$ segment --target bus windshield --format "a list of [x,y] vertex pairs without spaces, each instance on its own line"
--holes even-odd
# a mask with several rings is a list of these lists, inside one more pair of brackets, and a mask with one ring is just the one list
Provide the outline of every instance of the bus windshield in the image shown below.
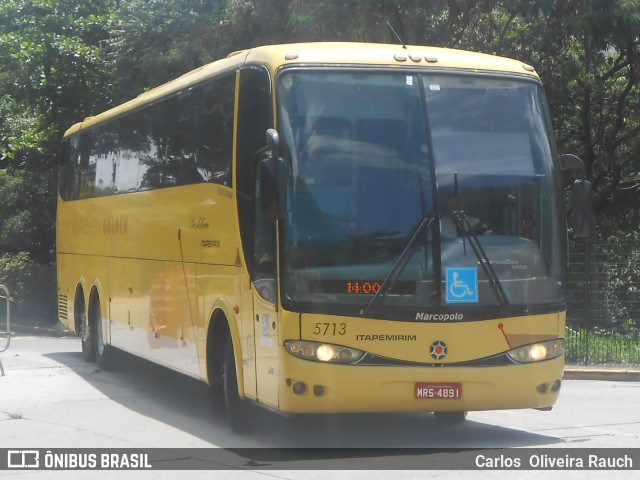
[[[366,310],[368,317],[416,319],[416,312],[472,309],[476,311],[507,304],[512,309],[548,308],[563,301],[563,287],[558,195],[552,159],[554,152],[544,95],[538,83],[520,78],[461,74],[419,74],[410,72],[305,70],[284,71],[278,78],[279,130],[283,140],[283,153],[289,166],[288,215],[281,228],[281,266],[284,305],[302,311],[357,315]],[[379,308],[369,308],[373,296],[378,299]]]

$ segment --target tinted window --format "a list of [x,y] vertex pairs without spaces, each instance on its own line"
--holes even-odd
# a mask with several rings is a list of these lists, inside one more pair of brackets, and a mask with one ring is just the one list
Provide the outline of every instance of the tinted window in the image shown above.
[[231,186],[235,89],[235,74],[230,74],[224,77],[208,81],[199,86],[191,87],[161,101],[144,107],[112,121],[88,129],[68,139],[63,150],[63,163],[60,173],[60,192],[63,198],[69,200],[206,182]]
[[214,84],[202,86],[199,118],[197,126],[197,147],[195,152],[197,161],[197,170],[205,181],[230,186],[231,182],[231,164],[233,145],[233,134],[235,87],[235,76],[231,75],[219,80]]

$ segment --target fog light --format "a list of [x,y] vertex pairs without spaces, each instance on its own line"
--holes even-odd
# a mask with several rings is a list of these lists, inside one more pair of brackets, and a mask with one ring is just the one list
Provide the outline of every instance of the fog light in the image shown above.
[[561,380],[556,380],[553,384],[551,388],[551,391],[555,392],[559,390],[560,390],[561,386]]
[[306,390],[306,384],[302,382],[296,382],[293,386],[293,392],[299,395],[303,394]]
[[319,397],[323,395],[324,395],[324,387],[321,385],[315,385],[313,389],[314,395]]
[[548,389],[548,384],[541,384],[536,387],[537,392],[541,394],[547,393]]

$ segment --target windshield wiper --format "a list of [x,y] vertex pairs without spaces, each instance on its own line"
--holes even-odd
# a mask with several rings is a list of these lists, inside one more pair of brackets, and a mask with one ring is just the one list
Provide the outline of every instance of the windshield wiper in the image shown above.
[[379,290],[376,292],[367,305],[360,313],[361,317],[369,316],[380,302],[382,302],[387,295],[399,276],[406,266],[409,260],[417,248],[419,242],[425,231],[426,232],[435,218],[425,216],[400,255],[390,270],[385,277]]
[[457,210],[453,212],[453,218],[457,226],[460,230],[464,237],[469,243],[486,275],[500,305],[508,305],[509,302],[499,279],[491,264],[489,259],[470,223],[466,214],[463,210]]

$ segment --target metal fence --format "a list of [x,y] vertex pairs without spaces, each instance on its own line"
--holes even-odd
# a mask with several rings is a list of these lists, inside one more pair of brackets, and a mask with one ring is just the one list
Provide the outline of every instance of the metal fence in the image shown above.
[[577,240],[570,245],[568,289],[567,346],[567,363],[581,365],[596,364],[640,366],[640,240],[610,239],[608,240]]

